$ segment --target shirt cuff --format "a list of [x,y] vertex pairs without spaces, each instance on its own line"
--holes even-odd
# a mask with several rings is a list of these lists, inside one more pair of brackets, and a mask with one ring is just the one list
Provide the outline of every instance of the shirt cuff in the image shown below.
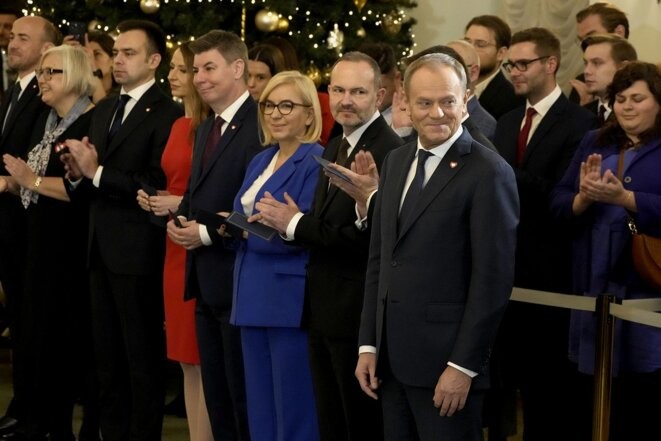
[[451,362],[448,362],[447,365],[452,367],[458,370],[472,378],[476,377],[479,374],[470,370],[457,365]]
[[212,245],[213,243],[205,225],[199,224],[198,223],[200,237],[203,244],[203,245],[208,246]]
[[369,345],[361,345],[363,346],[359,346],[359,355],[365,353],[369,353],[376,354],[377,350],[376,347]]
[[100,183],[101,177],[103,170],[103,166],[99,165],[94,176],[93,177],[93,185],[98,188],[100,187]]
[[299,221],[302,217],[303,213],[299,212],[294,215],[287,226],[286,230],[285,234],[286,232],[285,240],[292,241],[294,240],[295,236],[295,232],[297,225]]

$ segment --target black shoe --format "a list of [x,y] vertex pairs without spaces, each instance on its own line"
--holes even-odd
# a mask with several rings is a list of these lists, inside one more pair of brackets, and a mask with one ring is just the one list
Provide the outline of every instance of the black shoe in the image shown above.
[[4,435],[12,433],[15,431],[18,424],[18,421],[14,418],[5,415],[0,418],[0,435]]

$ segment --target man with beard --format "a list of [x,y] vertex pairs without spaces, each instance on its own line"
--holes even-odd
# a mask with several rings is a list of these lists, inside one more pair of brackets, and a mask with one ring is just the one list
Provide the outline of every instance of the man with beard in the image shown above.
[[[256,206],[266,222],[286,235],[291,240],[310,249],[310,256],[307,272],[306,310],[303,319],[309,327],[309,351],[321,437],[321,441],[378,440],[382,438],[381,410],[379,403],[362,394],[355,381],[354,370],[357,360],[358,330],[363,297],[368,245],[370,234],[369,228],[357,227],[354,199],[334,186],[329,186],[329,178],[322,174],[317,185],[312,214],[301,214],[293,200],[288,199],[288,204],[281,203],[272,198],[263,198]],[[336,121],[342,126],[343,136],[332,139],[322,155],[326,159],[341,165],[350,164],[361,150],[370,152],[379,167],[388,151],[404,143],[390,128],[377,109],[385,92],[381,86],[380,68],[374,59],[360,52],[348,52],[332,68],[329,90],[331,111]]]
[[501,18],[491,15],[482,15],[471,19],[465,29],[464,39],[473,45],[478,53],[480,64],[480,72],[474,92],[483,107],[497,120],[505,113],[523,104],[523,100],[515,95],[512,85],[507,79],[500,69],[502,61],[506,55],[510,44],[511,34],[510,28]]

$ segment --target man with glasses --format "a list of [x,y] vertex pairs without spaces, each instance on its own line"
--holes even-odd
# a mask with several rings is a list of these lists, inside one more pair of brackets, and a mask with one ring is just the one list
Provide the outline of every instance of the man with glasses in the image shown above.
[[[0,107],[0,154],[9,154],[15,157],[26,157],[34,123],[38,115],[48,107],[40,100],[37,79],[35,73],[42,53],[61,42],[61,35],[52,23],[39,16],[28,16],[17,19],[13,22],[9,36],[7,65],[18,73],[17,81],[10,85]],[[0,434],[13,431],[16,427],[16,420],[20,420],[27,410],[26,403],[21,401],[23,392],[27,386],[21,375],[22,364],[21,352],[22,346],[19,320],[21,316],[22,275],[24,266],[22,255],[24,247],[21,241],[26,223],[25,211],[19,199],[7,194],[0,194],[0,279],[7,298],[8,320],[10,328],[13,354],[12,373],[14,396],[5,417],[0,418]],[[0,175],[9,175],[4,166],[0,164]]]
[[[306,308],[303,321],[309,326],[309,354],[322,441],[353,440],[382,440],[380,403],[365,396],[356,385],[354,371],[358,355],[356,346],[363,299],[366,264],[370,230],[356,225],[356,210],[354,200],[348,195],[329,183],[329,178],[322,174],[317,185],[312,213],[302,214],[294,204],[282,204],[271,198],[262,199],[256,206],[268,222],[296,243],[311,249],[307,273]],[[330,107],[334,118],[342,127],[344,134],[331,140],[322,155],[325,159],[348,167],[361,149],[370,152],[379,168],[387,152],[403,143],[377,110],[384,95],[379,65],[372,57],[360,52],[347,52],[332,68],[329,88]]]
[[477,81],[474,93],[478,98],[482,106],[497,120],[505,113],[522,104],[522,100],[515,95],[512,86],[500,69],[502,61],[506,55],[510,44],[511,34],[510,28],[501,18],[491,15],[481,15],[470,20],[465,29],[464,39],[473,45],[478,53],[480,64],[480,74]]
[[[542,28],[531,28],[516,33],[513,37],[504,68],[510,73],[516,94],[526,99],[526,104],[506,114],[498,121],[494,143],[507,162],[515,169],[521,205],[521,220],[518,231],[514,286],[525,288],[567,293],[571,292],[571,259],[569,230],[554,221],[548,207],[549,192],[563,175],[583,135],[595,125],[595,117],[590,112],[567,100],[556,82],[556,75],[560,62],[560,42],[549,30]],[[558,394],[558,390],[571,390],[572,370],[567,358],[568,324],[568,311],[557,308],[540,307],[516,302],[511,302],[500,332],[500,349],[503,353],[493,356],[505,363],[497,369],[506,374],[502,380],[508,387],[518,387],[522,393],[524,412],[524,429],[527,440],[552,440],[565,439],[571,432],[571,418],[558,419],[554,416],[558,408],[566,408],[571,401],[566,394]]]

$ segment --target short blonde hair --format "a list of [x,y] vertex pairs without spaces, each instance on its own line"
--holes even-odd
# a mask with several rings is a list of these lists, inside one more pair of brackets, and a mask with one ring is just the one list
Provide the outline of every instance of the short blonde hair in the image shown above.
[[64,92],[68,94],[71,93],[81,96],[91,96],[95,88],[95,81],[92,72],[87,54],[82,50],[66,45],[60,45],[49,49],[42,54],[39,64],[39,69],[42,68],[44,60],[50,55],[60,56],[62,62],[62,66],[64,81]]
[[[284,71],[275,75],[270,79],[262,93],[260,99],[260,103],[264,103],[272,91],[277,87],[284,84],[289,84],[295,87],[301,96],[302,104],[312,107],[313,121],[307,128],[304,135],[300,140],[301,143],[308,143],[317,142],[321,136],[322,124],[321,107],[319,101],[317,91],[311,79],[297,71]],[[258,113],[258,119],[264,135],[263,145],[269,145],[273,143],[273,138],[264,121],[264,116],[260,109]]]

